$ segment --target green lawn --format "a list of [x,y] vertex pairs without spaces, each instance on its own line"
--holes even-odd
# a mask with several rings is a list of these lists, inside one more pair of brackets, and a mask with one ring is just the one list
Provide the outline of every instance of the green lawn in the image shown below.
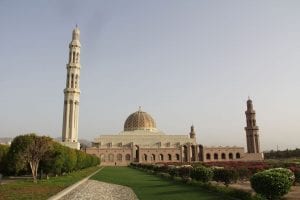
[[226,198],[216,194],[206,191],[196,186],[192,185],[187,185],[182,183],[178,183],[171,181],[162,179],[153,175],[150,175],[144,172],[134,169],[127,167],[106,167],[90,178],[92,179],[122,185],[132,188],[140,200],[190,200],[225,200]]
[[56,177],[52,177],[48,180],[41,180],[36,184],[31,180],[20,180],[5,184],[0,185],[0,200],[27,200],[31,199],[38,200],[47,199],[65,188],[73,184],[89,175],[99,169],[99,167],[92,167],[80,171],[74,172],[64,176]]

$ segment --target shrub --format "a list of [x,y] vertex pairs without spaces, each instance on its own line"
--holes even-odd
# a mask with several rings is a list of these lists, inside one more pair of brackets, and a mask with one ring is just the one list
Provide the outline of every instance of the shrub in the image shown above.
[[190,177],[191,171],[192,171],[192,167],[184,167],[186,166],[178,168],[178,175],[182,177]]
[[173,180],[177,182],[181,182],[182,180],[182,178],[177,176],[175,176],[174,175]]
[[171,178],[171,175],[167,173],[161,172],[157,174],[159,175],[159,176],[163,178],[169,178],[167,179]]
[[186,177],[182,177],[183,184],[184,183],[186,183],[187,184],[192,182],[192,178],[185,176]]
[[238,173],[233,169],[223,169],[217,168],[213,170],[213,180],[217,181],[218,182],[223,182],[227,187],[230,183],[235,182],[236,182],[238,178]]
[[244,167],[240,168],[237,168],[236,170],[238,174],[239,180],[249,180],[249,179],[251,176],[251,171],[248,169]]
[[212,180],[213,174],[213,172],[211,168],[208,168],[203,166],[199,166],[197,167],[192,170],[191,177],[192,178],[198,181],[204,182],[208,182],[208,181]]
[[296,169],[298,170],[295,170],[294,175],[295,173],[295,182],[300,183],[300,169]]
[[256,173],[250,180],[251,182],[251,186],[255,191],[257,193],[262,195],[268,199],[278,199],[289,192],[290,189],[292,184],[291,181],[288,176],[280,171],[276,170],[267,170],[265,171]]
[[268,172],[275,172],[280,173],[287,176],[289,179],[291,183],[292,184],[293,184],[295,180],[295,176],[293,172],[289,169],[283,168],[272,168],[274,169],[265,170]]
[[168,169],[168,173],[173,177],[175,176],[179,176],[179,172],[178,168],[174,167]]

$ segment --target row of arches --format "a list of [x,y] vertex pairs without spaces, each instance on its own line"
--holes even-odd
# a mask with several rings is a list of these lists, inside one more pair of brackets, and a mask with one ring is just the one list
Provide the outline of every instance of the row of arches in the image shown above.
[[79,63],[79,52],[75,53],[77,52],[70,52],[69,55],[69,63],[72,63],[70,62],[75,63]]
[[[224,160],[228,159],[230,160],[234,159],[234,154],[232,153],[225,154],[227,153],[221,153],[221,155],[219,159],[219,154],[217,153],[212,153],[214,154],[208,153],[206,153],[206,160],[220,160],[218,159]],[[241,157],[240,153],[236,153],[235,155],[235,159],[240,159]]]
[[73,72],[70,76],[70,74],[67,74],[67,79],[66,84],[67,88],[71,87],[72,88],[78,88],[79,86],[79,78],[78,74],[74,75]]
[[131,161],[131,155],[129,154],[121,155],[123,154],[117,154],[115,155],[111,153],[112,154],[104,155],[106,154],[101,154],[100,156],[100,160],[103,162],[112,162],[119,161],[117,162],[127,161]]
[[180,159],[180,155],[178,154],[173,155],[173,156],[170,154],[165,155],[165,156],[162,154],[154,155],[156,154],[143,154],[143,158],[142,158],[144,162],[152,162],[159,161],[157,162],[162,161],[175,161],[173,160],[179,161]]

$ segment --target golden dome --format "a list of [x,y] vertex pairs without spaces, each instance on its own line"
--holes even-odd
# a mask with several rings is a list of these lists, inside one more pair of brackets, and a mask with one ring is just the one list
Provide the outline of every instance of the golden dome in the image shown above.
[[151,131],[156,130],[156,124],[154,120],[148,113],[141,111],[141,109],[138,110],[138,111],[131,114],[126,120],[124,126],[124,131],[144,130],[148,130]]

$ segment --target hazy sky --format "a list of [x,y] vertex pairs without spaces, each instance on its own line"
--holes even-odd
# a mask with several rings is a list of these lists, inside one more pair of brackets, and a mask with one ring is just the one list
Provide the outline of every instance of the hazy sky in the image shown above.
[[11,136],[32,132],[57,137],[61,136],[63,110],[63,91],[65,85],[68,50],[72,29],[78,24],[81,31],[81,94],[79,128],[79,137],[91,140],[101,134],[115,134],[121,131],[128,115],[137,110],[139,106],[154,117],[159,129],[168,134],[188,134],[191,123],[195,126],[198,142],[205,145],[229,145],[246,146],[245,130],[244,132],[246,101],[249,95],[252,98],[257,115],[262,149],[276,149],[277,144],[280,149],[300,147],[300,1],[253,0],[243,1],[186,0],[112,1],[22,1],[0,0],[0,137]]

